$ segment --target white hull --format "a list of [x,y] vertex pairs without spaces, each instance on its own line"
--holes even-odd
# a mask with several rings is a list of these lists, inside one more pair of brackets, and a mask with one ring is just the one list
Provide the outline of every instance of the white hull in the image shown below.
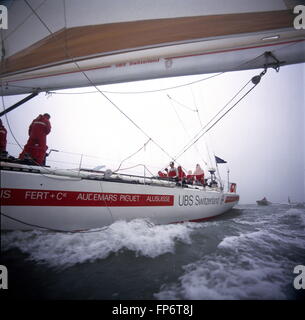
[[[124,220],[128,221],[137,218],[147,218],[155,224],[164,224],[188,221],[199,221],[219,215],[229,210],[238,203],[239,197],[236,193],[226,193],[208,188],[196,187],[179,187],[173,183],[163,182],[156,179],[146,179],[144,185],[141,179],[130,181],[114,179],[105,179],[102,174],[93,174],[53,170],[44,168],[16,165],[6,165],[6,170],[1,170],[1,230],[29,230],[41,227],[51,229],[68,231],[81,230],[104,227],[118,220]],[[24,172],[30,168],[40,172]],[[9,168],[15,167],[15,170],[7,170]]]

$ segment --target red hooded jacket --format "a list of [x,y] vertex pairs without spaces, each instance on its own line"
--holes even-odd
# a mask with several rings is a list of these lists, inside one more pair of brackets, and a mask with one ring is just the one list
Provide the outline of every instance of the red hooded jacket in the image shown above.
[[0,124],[0,152],[5,151],[6,151],[7,137],[7,132],[6,128],[2,125],[2,121]]
[[20,159],[24,159],[27,153],[37,164],[43,164],[45,160],[46,152],[48,148],[46,144],[46,136],[51,132],[51,126],[48,115],[40,115],[35,119],[34,119],[29,128],[29,138],[27,143],[25,146],[23,152],[19,156]]
[[177,170],[178,168],[178,176],[179,180],[181,180],[186,177],[186,175],[181,166],[178,166]]
[[47,135],[50,133],[51,129],[51,125],[49,120],[48,117],[47,117],[43,115],[39,115],[36,119],[34,119],[29,128],[29,136],[32,137],[38,137],[42,135]]

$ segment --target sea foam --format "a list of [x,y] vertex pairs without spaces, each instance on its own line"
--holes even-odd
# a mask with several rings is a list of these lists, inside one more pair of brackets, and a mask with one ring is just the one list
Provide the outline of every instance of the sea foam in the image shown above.
[[287,288],[292,288],[294,276],[293,272],[295,265],[299,264],[304,256],[305,240],[304,233],[295,228],[291,229],[291,224],[287,225],[280,219],[290,217],[299,225],[303,217],[301,212],[294,209],[290,209],[280,214],[271,216],[269,222],[265,219],[265,225],[253,222],[252,231],[243,232],[241,227],[238,235],[226,235],[219,243],[216,250],[210,254],[205,255],[199,260],[184,266],[184,272],[175,282],[162,285],[159,292],[155,293],[154,297],[158,299],[250,299],[287,299]]
[[54,233],[39,231],[15,231],[9,232],[3,235],[2,244],[2,250],[7,250],[16,248],[29,255],[29,259],[55,267],[66,268],[74,265],[78,263],[92,262],[98,259],[104,259],[113,253],[118,254],[123,250],[130,250],[137,256],[143,256],[153,258],[166,253],[174,253],[176,243],[181,242],[191,244],[190,234],[194,229],[190,223],[183,224],[156,226],[144,220],[137,219],[129,222],[117,221],[102,231],[92,230],[88,233]]

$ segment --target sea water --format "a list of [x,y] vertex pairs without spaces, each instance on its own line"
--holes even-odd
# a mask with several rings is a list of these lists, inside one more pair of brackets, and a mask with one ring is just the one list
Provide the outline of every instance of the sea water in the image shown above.
[[119,300],[123,299],[144,300],[148,299],[159,300],[177,299],[192,300],[223,299],[227,300],[252,299],[303,299],[305,289],[296,290],[294,284],[295,277],[294,268],[299,265],[305,265],[305,208],[291,208],[281,204],[268,206],[240,205],[219,217],[200,223],[188,223],[157,226],[146,220],[119,221],[102,230],[92,230],[88,233],[59,233],[43,231],[21,231],[1,232],[1,264],[8,268],[8,293],[10,298],[32,299],[88,299]]

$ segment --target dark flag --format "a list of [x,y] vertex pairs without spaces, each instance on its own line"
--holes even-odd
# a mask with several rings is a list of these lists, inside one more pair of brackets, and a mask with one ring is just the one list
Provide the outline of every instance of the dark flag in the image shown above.
[[228,162],[216,156],[215,157],[216,164],[226,163]]

